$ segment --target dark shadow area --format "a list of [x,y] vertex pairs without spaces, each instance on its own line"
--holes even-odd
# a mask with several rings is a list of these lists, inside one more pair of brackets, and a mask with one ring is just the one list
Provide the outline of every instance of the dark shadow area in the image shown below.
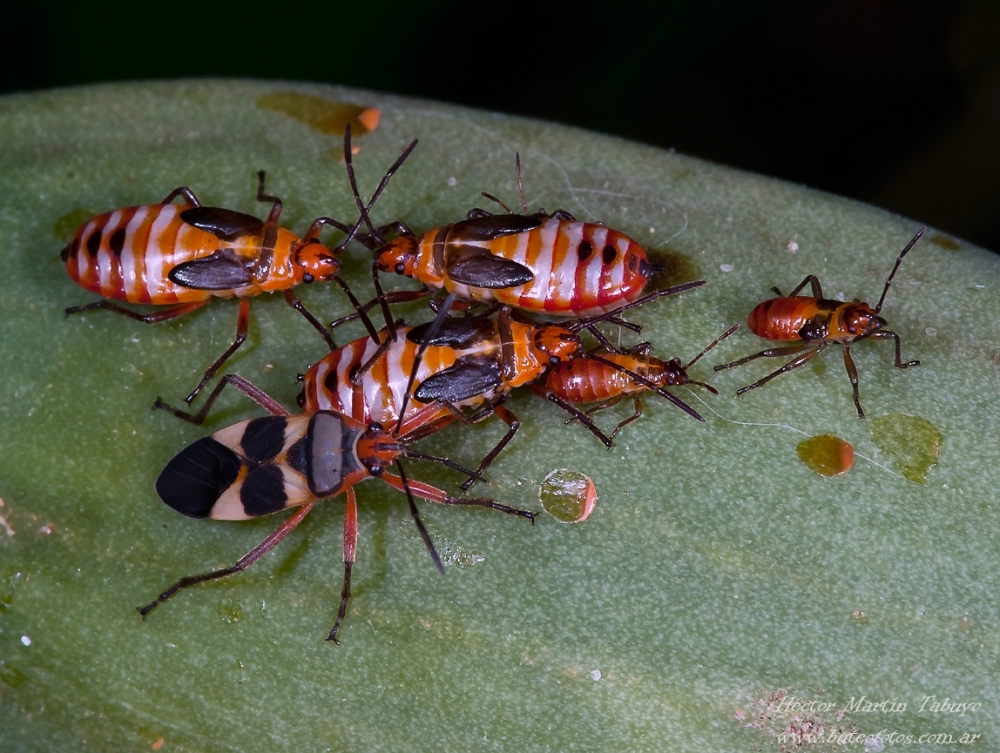
[[198,76],[234,76],[330,82],[447,101],[572,124],[633,139],[863,200],[935,225],[988,248],[1000,249],[1000,7],[989,0],[943,3],[902,0],[768,0],[754,4],[736,0],[607,2],[591,0],[555,6],[511,0],[501,4],[422,0],[359,3],[290,1],[157,6],[110,0],[89,6],[68,0],[14,0],[4,9],[0,41],[0,93],[112,80]]

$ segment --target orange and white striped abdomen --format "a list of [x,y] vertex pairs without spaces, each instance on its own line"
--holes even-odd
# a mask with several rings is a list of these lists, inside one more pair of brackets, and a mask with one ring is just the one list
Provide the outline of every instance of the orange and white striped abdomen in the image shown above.
[[[533,280],[526,284],[503,288],[485,288],[453,283],[445,273],[440,284],[462,297],[483,301],[496,301],[525,310],[555,315],[582,316],[605,313],[639,298],[653,270],[643,247],[624,234],[600,224],[574,221],[550,217],[535,229],[501,236],[488,241],[470,242],[463,240],[464,245],[479,245],[492,254],[521,264],[533,272]],[[421,250],[432,250],[434,241],[428,233],[421,242]]]
[[134,303],[171,304],[204,300],[212,296],[226,297],[255,295],[264,292],[288,288],[295,284],[289,254],[296,237],[289,231],[278,228],[273,259],[265,281],[233,289],[207,290],[182,286],[169,279],[170,270],[179,264],[210,256],[223,248],[229,248],[245,258],[256,259],[260,256],[261,238],[251,233],[226,242],[212,233],[185,222],[180,215],[192,205],[171,203],[134,206],[99,215],[80,227],[62,253],[70,277],[84,288],[106,298]]
[[[406,334],[411,328],[398,328],[398,338],[375,362],[356,386],[352,384],[352,378],[361,366],[373,356],[377,347],[370,337],[355,340],[332,352],[310,369],[305,376],[302,405],[305,411],[333,410],[367,423],[373,421],[388,425],[398,420],[404,394],[419,345],[406,339]],[[425,379],[453,366],[457,359],[458,350],[448,347],[431,345],[424,350],[413,388],[415,391]],[[411,397],[413,393],[407,403],[407,416],[412,416],[425,406]],[[492,397],[492,393],[459,403],[459,407],[481,404]],[[447,409],[442,408],[442,415],[451,415]]]
[[492,241],[493,253],[525,265],[534,272],[534,280],[529,284],[496,291],[497,300],[524,309],[545,313],[582,316],[604,313],[637,299],[641,294],[652,272],[644,248],[624,234],[600,224],[549,218],[537,229],[513,236],[505,236]]
[[762,338],[777,341],[801,341],[799,331],[820,312],[816,298],[805,296],[786,296],[767,300],[757,305],[751,312],[748,318],[748,327],[753,333]]

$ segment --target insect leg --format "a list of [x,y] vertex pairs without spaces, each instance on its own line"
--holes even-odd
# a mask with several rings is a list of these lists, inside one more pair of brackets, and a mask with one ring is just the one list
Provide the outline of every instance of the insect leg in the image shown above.
[[174,408],[157,397],[152,408],[164,410],[183,420],[196,424],[201,424],[207,416],[211,408],[227,384],[231,385],[266,410],[272,415],[279,416],[289,415],[289,411],[277,401],[265,392],[241,376],[234,374],[226,374],[219,381],[200,410],[196,413],[190,413]]
[[[777,370],[754,383],[738,390],[736,394],[739,395],[763,385],[780,375],[799,367],[806,363],[814,357],[822,350],[826,347],[827,343],[821,343],[813,349],[809,350],[786,364]],[[802,346],[797,349],[801,350],[806,346]]]
[[306,516],[318,500],[314,499],[301,507],[258,545],[230,567],[198,575],[186,577],[179,580],[162,593],[152,602],[142,607],[137,608],[144,621],[152,610],[182,589],[208,581],[223,578],[246,569],[267,553],[295,528]]
[[331,351],[336,349],[336,344],[327,328],[313,315],[306,308],[299,297],[290,290],[284,290],[284,297],[287,304],[298,312],[321,334]]
[[208,382],[235,351],[245,342],[249,325],[249,300],[244,298],[240,302],[235,339],[228,349],[207,369],[201,380],[192,392],[185,398],[185,402],[189,404],[193,401]]
[[109,301],[103,300],[80,306],[72,307],[65,309],[66,316],[91,310],[100,309],[105,309],[147,324],[154,324],[183,316],[204,306],[211,298],[207,298],[203,300],[181,304],[158,310],[145,315],[135,312]]
[[266,223],[270,225],[277,225],[279,219],[282,211],[282,202],[280,198],[272,195],[265,194],[265,171],[262,170],[258,172],[259,182],[256,200],[260,202],[272,202],[272,207],[267,218]]
[[344,525],[343,549],[344,553],[344,579],[340,604],[335,622],[327,639],[339,645],[338,634],[340,626],[345,617],[351,593],[350,585],[352,568],[355,559],[357,539],[357,508],[356,497],[353,487],[347,487],[346,492],[346,501]]
[[859,379],[857,370],[852,356],[851,356],[848,344],[843,344],[843,354],[845,366],[850,381],[852,385],[854,402],[857,409],[859,418],[866,418],[860,402],[859,395]]
[[[808,275],[800,284],[789,293],[789,296],[796,296],[807,284],[811,285],[813,297],[819,299],[823,298],[821,285],[818,279],[815,275]],[[777,295],[781,296],[780,291]],[[777,292],[777,288],[773,289]]]
[[[480,479],[486,468],[490,466],[495,459],[513,438],[520,426],[518,418],[509,409],[497,404],[488,407],[471,418],[473,423],[495,413],[508,427],[508,431],[499,441],[482,459],[476,471],[476,475],[471,476],[459,486],[464,491],[468,490],[476,480]],[[451,410],[457,410],[450,405]]]
[[611,439],[601,430],[585,412],[580,410],[551,392],[544,394],[545,399],[551,401],[570,414],[574,419],[578,420],[602,442],[609,451],[613,444]]
[[[591,417],[596,412],[610,408],[620,403],[626,396],[622,394],[591,407],[582,412]],[[567,426],[577,420],[575,416],[565,420],[564,422]]]
[[808,344],[804,344],[774,348],[770,348],[728,363],[716,365],[713,371],[718,371],[742,365],[758,358],[765,357],[779,357],[798,353],[807,348]]
[[[405,290],[389,292],[384,295],[385,301],[390,304],[407,302],[420,299],[430,294],[430,290],[426,288],[418,290]],[[333,329],[361,317],[360,312],[356,311],[355,312],[331,321],[330,328]],[[366,313],[377,305],[380,305],[380,299],[377,297],[366,303],[361,305],[360,310]]]
[[[595,325],[591,325],[586,328],[593,334],[599,345],[609,352],[614,353],[623,353],[622,349],[614,344],[601,332],[597,329]],[[627,328],[638,327],[632,331],[638,332],[641,331],[641,326],[631,324],[622,320],[615,322],[624,325],[629,325]]]
[[614,440],[621,429],[625,426],[640,418],[643,412],[641,398],[637,396],[633,398],[634,414],[618,423],[616,427],[610,435],[610,439]]
[[183,197],[187,203],[194,205],[196,207],[200,207],[201,203],[191,189],[185,186],[182,186],[174,189],[171,193],[167,195],[161,203],[166,204],[170,203],[179,196]]
[[901,346],[900,339],[897,333],[887,330],[878,330],[867,336],[872,339],[895,339],[895,367],[902,369],[920,365],[920,360],[915,360],[907,362],[902,362],[901,353]]
[[460,498],[452,497],[442,490],[422,482],[384,472],[380,478],[394,488],[404,492],[408,489],[417,496],[440,504],[460,506],[474,506],[485,507],[503,513],[525,518],[533,522],[536,517],[536,513],[515,508],[497,502],[489,498]]
[[[618,317],[611,316],[604,320],[606,323],[618,326],[629,330],[637,334],[641,333],[643,327],[641,325],[630,322]],[[596,325],[590,323],[586,328],[593,333],[598,340],[600,340],[601,336],[596,328]]]
[[[613,440],[624,426],[640,418],[643,414],[641,399],[637,396],[633,398],[634,410],[634,414],[620,422],[609,436],[609,439]],[[626,396],[620,395],[590,408],[582,412],[586,415],[591,416],[597,412],[614,406],[621,402]],[[568,425],[578,419],[574,416],[563,422]]]

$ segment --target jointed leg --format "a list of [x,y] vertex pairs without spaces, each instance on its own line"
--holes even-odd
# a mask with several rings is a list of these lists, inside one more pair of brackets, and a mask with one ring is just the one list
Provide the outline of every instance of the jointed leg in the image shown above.
[[321,335],[331,351],[336,349],[336,344],[327,328],[313,315],[309,312],[301,301],[299,297],[290,290],[285,290],[284,295],[286,303],[301,314]]
[[638,397],[633,397],[634,414],[618,423],[616,427],[610,435],[610,439],[614,440],[621,429],[625,426],[640,418],[643,414],[641,399]]
[[796,345],[773,348],[769,348],[759,352],[728,363],[716,365],[713,371],[718,371],[742,365],[761,357],[779,357],[798,353],[809,347],[809,343],[805,343]]
[[[789,293],[789,297],[795,296],[808,284],[810,285],[813,297],[821,300],[823,297],[821,285],[818,279],[815,275],[808,275],[800,284]],[[775,288],[772,289],[781,297],[781,293]]]
[[496,502],[489,498],[460,498],[452,497],[442,490],[420,481],[406,479],[405,476],[398,476],[385,472],[379,477],[394,488],[406,493],[408,487],[413,494],[427,500],[446,505],[486,507],[503,513],[525,518],[534,522],[536,513],[515,508]]
[[508,431],[500,440],[482,459],[476,471],[476,475],[470,477],[459,486],[464,491],[468,490],[476,480],[480,478],[485,471],[513,438],[519,427],[519,420],[511,411],[500,405],[493,405],[488,408],[488,412],[481,411],[472,418],[472,422],[487,417],[490,413],[494,413],[508,425]]
[[867,336],[871,339],[891,339],[895,340],[895,360],[894,367],[902,369],[920,365],[920,360],[914,360],[907,362],[902,362],[901,351],[901,344],[900,339],[897,333],[887,330],[878,330]]
[[[416,290],[395,291],[384,294],[385,301],[390,304],[406,302],[419,299],[426,296],[431,292],[426,288]],[[361,314],[357,311],[331,321],[330,329],[332,329],[354,320],[360,318]],[[380,299],[377,297],[360,306],[361,311],[367,312],[381,303]]]
[[201,380],[192,392],[185,398],[185,402],[189,404],[193,401],[208,382],[235,351],[245,342],[249,325],[249,301],[241,298],[235,339],[228,349],[206,370]]
[[200,410],[196,413],[190,413],[174,408],[157,397],[152,408],[164,410],[183,420],[196,424],[201,424],[207,416],[211,408],[227,384],[231,385],[273,415],[277,416],[290,415],[289,411],[277,401],[265,392],[241,376],[234,374],[227,374],[220,379]]
[[853,391],[853,398],[858,414],[858,418],[866,418],[860,403],[859,394],[859,379],[857,370],[849,349],[849,345],[845,344],[843,347],[843,354],[845,366]]
[[191,204],[196,207],[200,207],[201,203],[193,192],[188,187],[182,186],[175,189],[168,194],[161,203],[166,204],[170,203],[179,196],[183,197],[187,203]]
[[151,611],[182,589],[211,580],[223,578],[246,569],[252,565],[273,548],[303,520],[318,500],[314,499],[301,507],[264,540],[230,567],[198,575],[186,577],[179,580],[162,593],[153,602],[137,609],[144,621]]
[[807,351],[775,371],[754,383],[738,390],[736,394],[739,395],[763,385],[780,375],[803,365],[813,358],[827,346],[821,343],[813,349]]
[[260,202],[272,202],[272,207],[267,218],[266,223],[270,225],[277,225],[279,219],[282,211],[282,202],[279,197],[265,194],[265,171],[261,170],[258,173],[259,184],[256,199]]
[[355,493],[353,487],[348,487],[346,491],[346,500],[343,543],[344,561],[344,579],[341,597],[341,601],[336,620],[327,639],[339,645],[338,634],[340,626],[345,617],[351,593],[350,585],[352,568],[355,559],[357,539],[357,506]]
[[574,419],[578,420],[602,442],[609,451],[613,444],[611,439],[601,430],[585,412],[580,410],[551,392],[543,396],[570,414]]
[[[609,435],[609,439],[613,441],[621,429],[625,426],[640,418],[643,413],[641,397],[633,397],[634,414],[618,423],[613,432]],[[583,414],[590,416],[597,412],[614,406],[621,402],[627,396],[621,395],[614,398],[587,409]],[[564,422],[569,424],[578,419],[574,416]]]
[[183,316],[204,306],[211,298],[207,298],[203,300],[180,304],[152,312],[148,314],[140,314],[107,300],[101,300],[88,304],[65,309],[65,316],[97,309],[105,309],[146,324],[154,324]]

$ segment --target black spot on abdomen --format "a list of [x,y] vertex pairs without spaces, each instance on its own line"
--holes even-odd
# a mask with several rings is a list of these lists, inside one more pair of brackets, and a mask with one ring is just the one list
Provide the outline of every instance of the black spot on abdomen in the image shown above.
[[603,265],[609,265],[613,263],[617,256],[617,250],[613,245],[608,245],[603,249],[602,256]]
[[67,262],[70,257],[76,258],[80,247],[80,240],[79,236],[75,236],[69,244],[61,251],[60,256],[63,262]]
[[113,233],[109,239],[109,245],[112,252],[116,256],[120,256],[123,249],[126,236],[126,231],[124,227],[121,227]]
[[582,240],[578,246],[577,250],[579,262],[585,261],[589,258],[593,251],[593,246],[588,240]]
[[[324,387],[330,395],[334,395],[337,391],[338,387],[338,374],[336,369],[329,369],[324,378]],[[352,367],[352,377],[356,372],[356,367]]]
[[102,237],[102,233],[97,229],[95,229],[86,241],[86,246],[88,253],[95,258],[99,250]]

